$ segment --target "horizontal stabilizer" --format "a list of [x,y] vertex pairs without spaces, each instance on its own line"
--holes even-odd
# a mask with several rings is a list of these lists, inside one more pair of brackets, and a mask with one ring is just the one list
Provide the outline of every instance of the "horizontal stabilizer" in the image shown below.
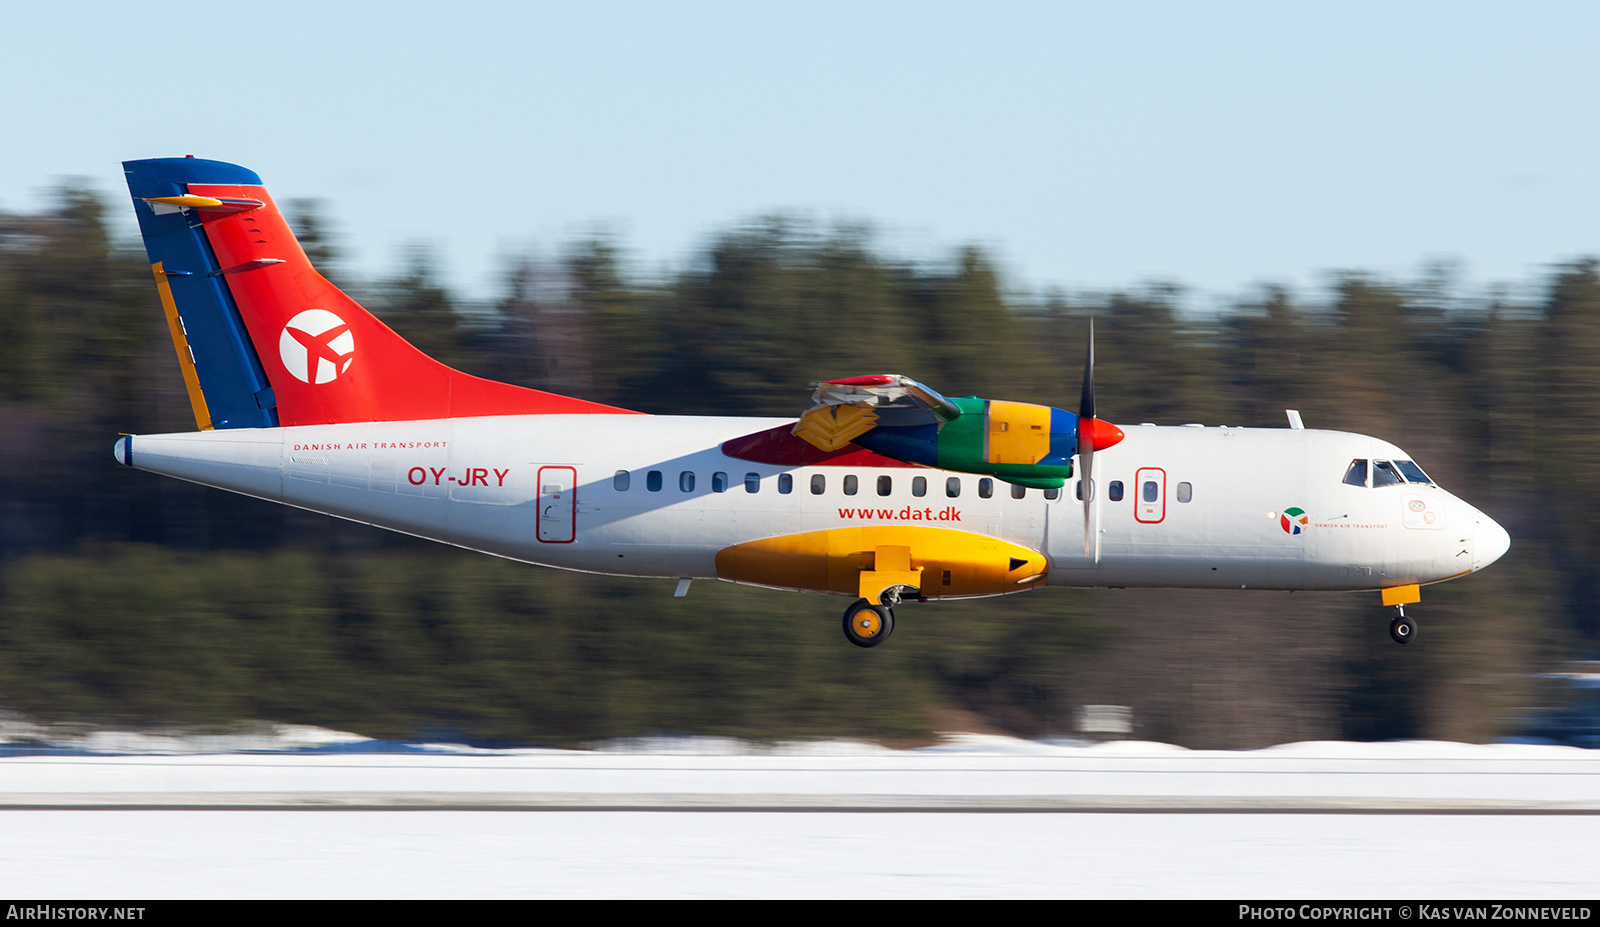
[[262,207],[264,201],[248,198],[222,198],[185,194],[183,195],[156,197],[143,197],[144,201],[151,204],[153,211],[158,215],[189,209],[203,210],[216,214],[242,212]]

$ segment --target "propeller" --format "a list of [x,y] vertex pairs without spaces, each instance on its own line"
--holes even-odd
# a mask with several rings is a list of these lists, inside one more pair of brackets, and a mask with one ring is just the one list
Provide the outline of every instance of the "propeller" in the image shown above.
[[1083,492],[1084,529],[1085,539],[1085,557],[1092,557],[1093,535],[1091,512],[1094,496],[1092,473],[1094,450],[1094,429],[1092,425],[1095,418],[1094,389],[1094,351],[1093,320],[1091,316],[1089,327],[1088,348],[1080,402],[1078,429],[1078,448],[1082,471],[1080,484]]
[[1096,495],[1093,482],[1093,463],[1096,450],[1108,449],[1123,440],[1125,434],[1119,427],[1095,418],[1094,385],[1094,349],[1093,320],[1091,317],[1087,354],[1078,421],[1078,449],[1081,468],[1081,484],[1084,494],[1085,555],[1093,557],[1093,530],[1092,509]]

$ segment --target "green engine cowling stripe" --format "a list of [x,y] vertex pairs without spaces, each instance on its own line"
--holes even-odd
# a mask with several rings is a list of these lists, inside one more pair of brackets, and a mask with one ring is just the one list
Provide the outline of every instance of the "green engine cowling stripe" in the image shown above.
[[987,453],[988,401],[977,397],[957,397],[949,400],[963,412],[959,417],[947,422],[939,432],[937,448],[937,464],[940,468],[965,472],[988,472]]

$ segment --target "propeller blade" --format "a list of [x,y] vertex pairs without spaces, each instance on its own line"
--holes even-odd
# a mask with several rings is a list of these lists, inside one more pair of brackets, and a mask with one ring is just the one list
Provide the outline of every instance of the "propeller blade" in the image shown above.
[[1094,448],[1094,429],[1092,425],[1095,415],[1093,370],[1094,358],[1093,317],[1090,321],[1087,355],[1080,404],[1078,427],[1078,438],[1083,498],[1085,557],[1093,557],[1093,530],[1091,513],[1094,497],[1092,475]]
[[1093,452],[1092,443],[1080,447],[1081,477],[1081,485],[1085,494],[1084,509],[1085,556],[1093,557],[1093,533],[1091,508],[1094,501],[1094,485],[1092,479]]
[[1095,415],[1093,370],[1094,366],[1094,340],[1093,321],[1091,317],[1089,325],[1089,333],[1087,355],[1080,402],[1079,419],[1093,419]]

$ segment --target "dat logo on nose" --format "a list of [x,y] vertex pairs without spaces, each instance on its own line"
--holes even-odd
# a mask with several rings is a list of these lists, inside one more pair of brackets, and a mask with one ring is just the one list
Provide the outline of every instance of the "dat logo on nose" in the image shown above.
[[286,325],[280,338],[280,356],[287,370],[302,382],[320,384],[331,382],[348,370],[354,358],[354,340],[349,326],[334,313],[320,309],[310,309],[297,314]]

